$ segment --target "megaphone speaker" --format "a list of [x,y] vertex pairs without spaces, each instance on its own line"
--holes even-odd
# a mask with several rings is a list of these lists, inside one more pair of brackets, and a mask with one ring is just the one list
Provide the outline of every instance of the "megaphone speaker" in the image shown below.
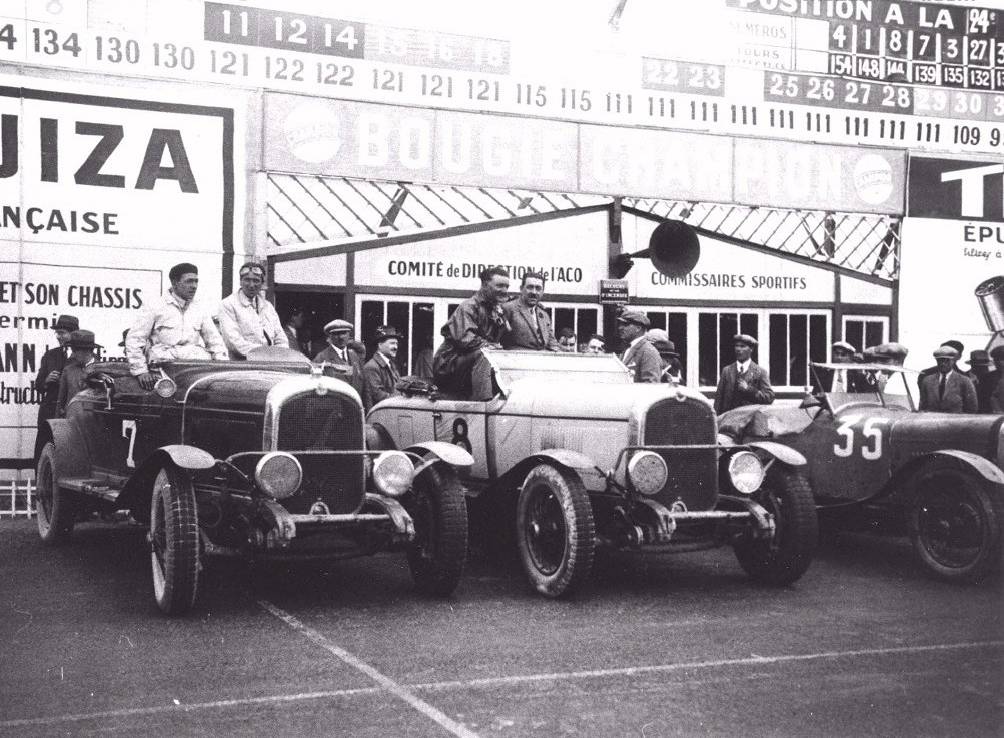
[[671,277],[682,277],[693,270],[700,258],[700,244],[698,235],[695,229],[682,221],[669,220],[659,224],[652,233],[649,244],[648,254],[655,268],[661,273]]

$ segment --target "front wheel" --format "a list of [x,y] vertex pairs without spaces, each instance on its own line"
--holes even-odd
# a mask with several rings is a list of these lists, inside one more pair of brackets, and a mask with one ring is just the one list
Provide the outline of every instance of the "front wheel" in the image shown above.
[[417,589],[425,595],[446,596],[455,590],[462,575],[466,557],[468,532],[466,504],[464,490],[454,470],[444,463],[437,463],[428,467],[416,478],[407,509],[415,521],[416,539],[407,551],[408,563]]
[[771,538],[758,538],[745,534],[735,545],[734,550],[740,564],[750,577],[759,582],[775,586],[786,585],[798,580],[810,566],[818,541],[818,522],[815,504],[808,481],[802,473],[790,468],[784,468],[775,463],[761,489],[752,498],[774,516],[775,532]]
[[71,493],[58,487],[56,475],[54,443],[49,442],[42,449],[36,470],[36,521],[40,537],[46,544],[59,544],[68,541],[76,520],[76,505]]
[[916,481],[908,515],[909,531],[915,554],[929,572],[942,579],[974,582],[980,580],[1000,566],[1002,505],[994,496],[987,483],[974,472],[948,467],[939,466],[922,474]]
[[151,561],[155,599],[159,608],[167,615],[180,615],[190,610],[196,599],[200,569],[200,545],[196,503],[192,481],[184,471],[171,463],[159,471],[154,482],[152,492],[149,539],[151,547]]
[[542,463],[530,471],[523,483],[516,506],[516,527],[517,547],[524,570],[536,590],[546,596],[555,598],[570,595],[588,579],[593,564],[595,541],[595,526],[591,502],[581,480],[575,473]]

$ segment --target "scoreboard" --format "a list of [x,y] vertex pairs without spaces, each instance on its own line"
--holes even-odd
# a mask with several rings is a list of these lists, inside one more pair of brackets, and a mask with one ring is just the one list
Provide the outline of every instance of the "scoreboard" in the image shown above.
[[216,84],[369,102],[602,124],[823,142],[879,145],[923,150],[1001,154],[1004,142],[1004,10],[961,3],[878,0],[695,0],[673,6],[681,9],[669,41],[637,45],[609,30],[598,49],[559,29],[537,29],[537,36],[435,30],[373,14],[380,22],[339,15],[336,5],[308,0],[143,0],[24,0],[15,7],[0,5],[0,62],[126,76]]

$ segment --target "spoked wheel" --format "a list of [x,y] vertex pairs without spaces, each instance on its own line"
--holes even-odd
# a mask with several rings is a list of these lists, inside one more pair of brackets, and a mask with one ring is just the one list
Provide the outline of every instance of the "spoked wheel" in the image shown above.
[[74,526],[77,511],[75,501],[71,493],[58,487],[56,483],[55,458],[55,448],[53,442],[48,442],[42,450],[36,470],[36,522],[41,539],[47,544],[59,544],[68,540]]
[[818,542],[818,523],[815,505],[808,481],[800,472],[774,464],[760,490],[754,494],[754,500],[774,516],[775,532],[772,538],[756,538],[751,535],[744,536],[737,541],[734,548],[739,563],[752,579],[770,585],[786,585],[798,580],[809,567]]
[[466,505],[464,491],[455,471],[442,462],[426,468],[416,480],[405,506],[414,519],[416,537],[407,554],[410,569],[418,590],[427,595],[446,596],[453,592],[461,578],[466,558],[468,533]]
[[160,609],[168,615],[184,614],[193,606],[197,593],[200,568],[200,547],[196,505],[192,481],[186,473],[174,465],[167,465],[159,471],[154,482],[152,493],[149,539],[151,547],[151,561],[155,599]]
[[917,481],[909,515],[910,534],[915,553],[928,571],[943,579],[969,581],[979,581],[988,573],[1000,567],[1001,547],[1001,503],[994,498],[987,485],[976,473],[948,467],[939,467],[922,475]]
[[572,472],[543,464],[532,469],[525,479],[517,502],[516,519],[517,546],[524,570],[536,590],[549,597],[569,596],[588,579],[594,558],[595,525],[590,501],[580,478]]

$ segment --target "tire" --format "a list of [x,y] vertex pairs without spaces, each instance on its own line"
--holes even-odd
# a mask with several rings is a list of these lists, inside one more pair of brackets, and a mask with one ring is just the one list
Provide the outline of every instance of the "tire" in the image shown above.
[[76,520],[77,506],[72,493],[62,489],[56,484],[55,448],[53,443],[49,442],[43,447],[36,469],[36,520],[39,534],[43,542],[52,545],[64,543],[69,539]]
[[523,568],[534,588],[545,596],[556,598],[571,595],[588,580],[594,559],[595,527],[591,503],[580,478],[575,473],[546,464],[533,467],[524,481],[516,504],[516,531],[517,547]]
[[760,490],[752,498],[774,516],[776,534],[770,539],[758,539],[750,535],[743,536],[734,546],[736,557],[744,570],[754,581],[774,586],[788,585],[798,580],[809,567],[818,543],[818,524],[816,507],[808,480],[802,473],[791,468],[781,467],[779,462],[775,462]]
[[158,607],[167,615],[182,615],[193,607],[197,595],[200,571],[200,545],[196,503],[192,481],[186,472],[169,463],[158,472],[152,489],[149,539],[154,595]]
[[989,483],[975,472],[943,465],[937,465],[922,472],[913,483],[913,494],[908,513],[908,527],[915,554],[928,572],[941,579],[972,582],[978,582],[1001,567],[1001,531],[1004,505]]
[[425,469],[416,480],[406,507],[415,522],[416,538],[407,551],[407,559],[416,587],[422,594],[442,597],[451,594],[456,588],[462,575],[467,555],[468,523],[464,489],[455,471],[444,463],[436,463]]

